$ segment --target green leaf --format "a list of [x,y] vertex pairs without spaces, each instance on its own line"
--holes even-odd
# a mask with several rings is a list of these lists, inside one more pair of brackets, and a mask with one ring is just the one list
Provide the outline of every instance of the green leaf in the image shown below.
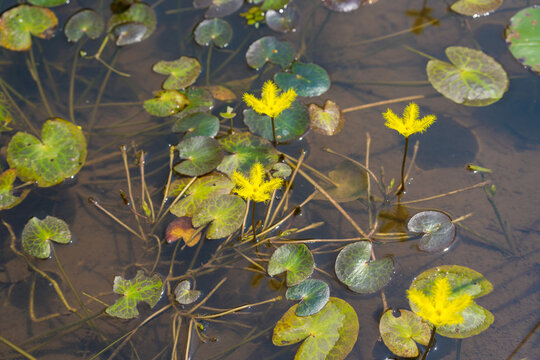
[[282,163],[278,162],[273,165],[271,173],[272,177],[277,178],[286,178],[290,176],[292,172],[292,170],[290,166],[285,163]]
[[274,36],[266,36],[257,40],[250,45],[246,53],[246,59],[249,66],[255,69],[259,69],[267,62],[279,65],[283,68],[290,66],[294,59],[294,53],[290,44],[285,41],[278,41]]
[[511,53],[517,60],[538,74],[540,73],[540,7],[534,6],[523,9],[516,14],[510,19],[510,23],[505,32],[506,42]]
[[178,173],[189,176],[199,176],[207,173],[213,170],[219,165],[223,158],[223,152],[218,142],[212,138],[204,136],[194,136],[180,142],[176,147],[178,149],[180,158],[185,159],[186,160],[176,165],[173,169]]
[[267,271],[270,276],[273,276],[281,273],[287,270],[287,285],[292,286],[298,284],[308,278],[312,273],[315,266],[313,256],[308,247],[304,244],[285,244],[280,247],[273,253],[269,262]]
[[189,102],[185,95],[178,91],[174,90],[163,90],[157,92],[155,97],[151,99],[145,100],[143,104],[144,109],[150,114],[155,116],[162,117],[170,116],[179,112],[187,106]]
[[289,6],[285,8],[277,11],[275,10],[268,10],[265,15],[265,21],[269,28],[275,31],[285,33],[289,32],[294,31],[299,22],[300,18],[300,13],[298,9],[294,6]]
[[[366,197],[367,181],[367,175],[365,171],[350,161],[346,160],[337,165],[336,168],[328,173],[328,177],[332,180],[333,184],[328,184],[324,182],[320,184],[328,194],[335,200],[339,202],[346,202],[353,201],[361,197]],[[328,200],[323,194],[318,193],[315,197],[315,199],[322,200]]]
[[[493,290],[492,284],[481,274],[469,268],[456,265],[442,265],[425,271],[415,278],[409,289],[417,289],[430,296],[434,280],[439,277],[446,277],[451,285],[451,293],[449,301],[465,293],[471,295],[473,299],[481,297],[489,293]],[[437,328],[437,333],[443,336],[453,338],[466,338],[480,333],[488,328],[492,323],[494,319],[493,315],[487,310],[477,304],[473,303],[462,312],[464,321],[460,324],[442,326]],[[412,310],[416,312],[419,310],[413,302],[409,302]]]
[[191,283],[187,280],[182,280],[176,287],[174,292],[175,294],[175,299],[181,304],[185,305],[190,304],[194,302],[198,299],[200,295],[200,290],[191,290]]
[[289,300],[301,300],[296,310],[296,315],[301,316],[309,316],[314,314],[321,310],[325,306],[329,299],[330,290],[328,284],[321,280],[313,279],[307,279],[297,285],[289,288],[286,293],[286,298]]
[[16,168],[18,177],[23,181],[36,181],[39,187],[47,187],[60,183],[65,179],[74,176],[80,169],[86,160],[86,141],[80,128],[63,119],[56,118],[46,121],[42,128],[41,141],[32,135],[27,133],[19,132],[12,137],[7,150],[7,160],[11,168]]
[[494,11],[502,5],[503,0],[459,0],[451,5],[451,9],[459,14],[476,17],[488,15],[490,13]]
[[76,42],[80,40],[85,33],[89,38],[94,39],[98,38],[101,34],[104,28],[104,22],[101,16],[93,9],[84,9],[73,14],[67,21],[64,28],[64,32],[69,42]]
[[28,0],[29,3],[33,5],[45,7],[53,7],[65,4],[69,1],[67,0]]
[[219,139],[219,142],[224,149],[232,155],[226,155],[221,163],[218,167],[218,170],[225,173],[231,177],[235,170],[242,173],[247,176],[254,163],[259,162],[264,166],[265,170],[270,170],[278,159],[278,152],[268,140],[255,136],[248,132],[243,133],[235,133]]
[[137,307],[138,302],[146,302],[152,309],[157,303],[161,297],[162,289],[162,281],[159,275],[155,274],[151,277],[147,277],[142,270],[139,270],[133,280],[127,280],[120,276],[116,276],[114,280],[113,292],[124,296],[118,299],[113,305],[106,308],[106,313],[112,316],[124,319],[131,319],[137,317],[139,314]]
[[[276,138],[278,143],[283,143],[290,142],[300,137],[307,129],[309,125],[309,114],[305,105],[300,100],[295,100],[290,107],[284,110],[274,119]],[[271,119],[269,116],[259,114],[250,108],[243,111],[244,117],[244,122],[248,127],[250,131],[270,141],[273,141],[273,135]]]
[[31,35],[45,39],[49,39],[54,35],[58,22],[56,15],[50,9],[34,6],[24,5],[20,5],[4,12],[0,19],[0,45],[8,49],[18,51],[28,50],[31,46]]
[[206,19],[207,18],[224,17],[234,13],[243,5],[243,0],[194,0],[193,5],[196,8],[204,8],[209,7],[205,14]]
[[153,71],[159,74],[166,75],[170,75],[163,84],[163,89],[172,90],[184,89],[195,82],[201,71],[201,66],[197,59],[183,56],[178,59],[173,61],[160,61],[153,66]]
[[145,3],[138,2],[133,4],[125,11],[118,14],[113,14],[109,20],[107,27],[118,47],[128,45],[142,41],[149,37],[154,31],[156,27],[156,17],[153,9]]
[[199,227],[212,222],[208,228],[207,233],[207,239],[219,239],[230,235],[240,228],[242,224],[244,214],[246,210],[246,204],[242,198],[235,195],[226,194],[212,197],[202,202],[200,208],[196,209],[193,218],[193,226]]
[[424,233],[419,243],[419,248],[424,251],[433,252],[447,249],[454,240],[455,239],[456,231],[455,227],[450,218],[444,213],[437,211],[423,211],[413,216],[408,223],[408,227],[409,231],[419,233]]
[[313,315],[305,317],[300,317],[295,314],[298,305],[295,305],[288,310],[277,323],[274,329],[272,341],[275,346],[285,346],[297,343],[304,340],[296,353],[295,360],[310,360],[314,359],[343,360],[351,352],[358,337],[359,326],[357,314],[351,306],[342,299],[332,297],[322,310]]
[[203,88],[190,86],[187,90],[180,91],[183,95],[187,97],[188,101],[188,105],[182,111],[177,114],[175,114],[175,118],[181,119],[191,114],[201,112],[206,112],[213,107],[213,99],[211,93],[207,90]]
[[446,48],[446,54],[451,63],[438,60],[430,60],[427,65],[426,69],[429,81],[436,90],[449,99],[457,103],[470,106],[485,106],[493,103],[499,100],[507,90],[509,83],[507,75],[502,66],[491,57],[480,51],[458,46]]
[[322,108],[315,104],[310,104],[308,110],[309,108],[310,127],[316,132],[323,135],[331,136],[335,135],[341,131],[345,123],[345,119],[336,103],[330,100],[327,100],[323,108]]
[[364,0],[323,0],[323,5],[331,10],[339,12],[350,12],[359,8],[362,4],[367,2]]
[[335,271],[337,276],[340,281],[349,287],[352,291],[360,293],[372,293],[378,291],[387,284],[390,280],[394,270],[394,265],[392,259],[387,257],[375,261],[371,261],[371,250],[372,246],[369,241],[360,241],[355,243],[347,245],[338,255],[335,265]]
[[195,37],[195,41],[202,46],[209,46],[211,42],[216,46],[222,48],[227,46],[232,39],[233,33],[232,27],[225,20],[218,18],[212,19],[207,19],[198,24],[194,32]]
[[68,244],[71,240],[71,233],[67,224],[62,220],[48,215],[45,219],[41,220],[35,217],[31,218],[24,227],[22,234],[22,246],[25,252],[40,259],[45,259],[49,257],[51,252],[51,246],[50,241],[52,241],[63,244]]
[[295,62],[292,66],[290,73],[278,73],[274,75],[274,80],[279,87],[285,91],[291,88],[293,88],[299,96],[312,97],[321,95],[329,89],[330,85],[330,80],[326,71],[321,67],[315,64],[307,64],[299,62]]
[[196,136],[205,136],[212,137],[216,136],[219,130],[219,119],[211,114],[205,113],[194,113],[176,121],[172,128],[172,132],[185,132],[184,139],[190,138]]
[[290,1],[291,0],[265,0],[261,6],[260,7],[261,11],[274,10],[279,10],[285,7]]
[[382,316],[379,323],[379,331],[386,346],[397,356],[410,358],[419,356],[419,351],[416,342],[426,346],[428,345],[431,334],[431,330],[430,326],[414,313],[407,310],[399,309],[400,316],[395,317],[392,310],[385,311]]
[[0,174],[0,210],[5,209],[9,209],[14,207],[20,203],[26,197],[30,191],[29,189],[23,191],[20,196],[13,195],[13,184],[16,178],[16,169],[9,169]]

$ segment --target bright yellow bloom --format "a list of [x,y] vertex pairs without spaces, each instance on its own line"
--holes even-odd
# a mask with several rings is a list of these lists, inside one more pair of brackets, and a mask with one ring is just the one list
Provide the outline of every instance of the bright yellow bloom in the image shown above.
[[280,91],[276,84],[269,80],[263,85],[261,99],[256,98],[255,96],[244,92],[243,98],[244,102],[255,110],[258,114],[265,114],[273,118],[277,117],[282,111],[290,107],[297,95],[294,89],[290,89],[278,95]]
[[388,109],[383,115],[386,121],[385,126],[386,126],[397,131],[406,138],[415,133],[425,131],[436,119],[436,115],[429,115],[425,116],[421,119],[418,119],[419,113],[419,108],[417,104],[412,101],[405,109],[401,118],[395,114],[392,110]]
[[249,179],[240,173],[236,171],[233,173],[232,178],[236,185],[233,191],[243,198],[251,200],[255,202],[262,202],[269,200],[273,191],[281,187],[283,182],[282,179],[274,178],[268,181],[264,181],[265,174],[263,164],[256,162],[250,170],[250,175]]
[[428,296],[417,289],[412,289],[407,291],[408,299],[418,307],[417,315],[428,321],[436,327],[447,325],[459,324],[463,322],[462,311],[473,303],[472,298],[470,294],[463,294],[451,300],[450,301],[451,289],[451,285],[446,277],[438,277],[434,282],[431,291],[431,295]]

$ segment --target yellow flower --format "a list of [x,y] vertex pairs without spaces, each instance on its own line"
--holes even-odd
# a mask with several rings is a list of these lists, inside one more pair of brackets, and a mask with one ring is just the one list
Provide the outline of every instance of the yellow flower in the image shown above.
[[471,295],[467,294],[463,294],[451,300],[450,301],[451,287],[447,277],[438,277],[434,282],[430,295],[428,296],[417,289],[412,289],[407,291],[408,299],[418,307],[417,315],[430,322],[436,327],[447,325],[459,324],[463,322],[462,311],[473,303]]
[[250,175],[249,179],[240,173],[236,171],[233,173],[232,178],[236,185],[233,191],[243,198],[251,200],[255,202],[263,202],[270,199],[272,192],[282,186],[282,180],[278,178],[273,178],[268,181],[264,181],[265,174],[263,165],[257,161],[250,170]]
[[412,134],[425,131],[436,119],[436,115],[429,115],[425,116],[421,119],[418,119],[419,113],[419,108],[417,104],[412,101],[405,109],[401,118],[395,114],[392,110],[388,109],[383,115],[386,120],[385,126],[386,126],[397,131],[402,135],[407,138]]
[[261,99],[256,98],[255,96],[247,93],[243,94],[243,99],[246,104],[254,109],[258,114],[265,114],[273,118],[277,117],[282,111],[290,107],[297,95],[295,91],[292,88],[278,95],[279,91],[280,91],[276,84],[269,80],[263,85]]

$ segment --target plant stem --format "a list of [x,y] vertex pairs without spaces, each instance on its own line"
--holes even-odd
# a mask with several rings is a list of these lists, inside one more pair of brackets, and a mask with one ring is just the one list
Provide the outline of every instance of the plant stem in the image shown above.
[[277,145],[276,137],[275,126],[274,119],[275,118],[271,117],[272,128],[273,138],[273,144],[275,148]]
[[398,196],[402,195],[405,191],[405,186],[404,182],[405,178],[404,173],[406,159],[408,148],[409,141],[409,137],[405,137],[405,147],[402,161],[401,170],[401,183],[396,193],[397,197]]
[[436,327],[434,326],[432,330],[431,336],[427,346],[423,355],[422,360],[426,360],[428,354],[430,350],[433,346],[434,344],[434,340],[436,332]]
[[25,357],[25,358],[33,360],[37,360],[37,359],[25,351],[8,340],[1,336],[0,337],[0,341],[2,342],[11,348]]
[[255,220],[255,215],[256,203],[254,200],[252,203],[252,226],[253,236],[253,240],[255,243],[257,239],[256,237]]
[[418,99],[421,99],[425,97],[424,95],[413,95],[415,96],[410,96],[398,98],[387,100],[380,101],[372,103],[356,106],[348,108],[342,110],[342,113],[345,113],[360,110],[378,106],[385,105],[398,102],[410,101]]
[[39,77],[33,51],[31,47],[30,49],[30,62],[26,65],[28,65],[29,71],[38,88],[39,93],[45,107],[49,116],[49,117],[53,117],[53,113],[50,107],[44,91],[40,80]]

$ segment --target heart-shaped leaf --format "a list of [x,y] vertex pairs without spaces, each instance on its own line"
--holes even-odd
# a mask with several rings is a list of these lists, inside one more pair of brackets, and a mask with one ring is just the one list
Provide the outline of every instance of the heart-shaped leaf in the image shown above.
[[109,20],[107,27],[108,28],[108,32],[112,34],[117,46],[121,46],[128,45],[142,41],[149,37],[154,31],[156,27],[156,17],[153,9],[145,3],[140,2],[136,2],[131,4],[127,10],[118,14],[113,14]]
[[444,213],[437,211],[423,211],[415,215],[409,220],[408,225],[409,232],[424,233],[419,244],[419,248],[424,251],[433,252],[447,249],[454,240],[455,239],[456,231],[455,227],[450,218]]
[[273,253],[269,262],[267,271],[270,276],[273,276],[281,273],[285,271],[287,272],[287,285],[292,286],[298,284],[308,278],[312,273],[315,266],[313,256],[308,247],[304,244],[285,244],[280,247]]
[[136,318],[139,314],[137,307],[138,302],[145,302],[152,308],[156,305],[160,298],[162,293],[162,281],[159,275],[155,274],[151,277],[147,277],[142,270],[139,270],[133,280],[127,280],[120,276],[115,276],[113,290],[115,294],[124,295],[120,298],[112,305],[106,308],[106,313],[112,316],[124,319]]
[[299,96],[312,97],[321,95],[329,89],[330,85],[330,80],[326,70],[315,64],[309,64],[298,62],[296,62],[292,65],[291,72],[274,74],[274,80],[279,87],[280,88],[285,91],[292,87]]
[[20,5],[4,12],[0,19],[0,45],[8,49],[18,51],[28,50],[31,46],[31,35],[45,39],[49,39],[54,35],[58,22],[56,15],[51,10],[42,7],[25,5]]
[[397,356],[410,358],[419,356],[419,351],[416,342],[426,346],[428,345],[431,333],[431,327],[416,314],[407,310],[399,309],[399,316],[395,316],[392,310],[388,310],[384,312],[380,320],[379,327],[379,331],[386,346]]
[[175,165],[174,170],[181,174],[189,176],[199,176],[207,173],[213,170],[219,165],[223,158],[223,151],[217,141],[212,138],[204,136],[194,136],[180,142],[177,146],[180,158],[187,160]]
[[281,10],[268,10],[265,15],[265,20],[267,25],[273,30],[279,32],[285,33],[289,32],[294,31],[299,22],[300,18],[300,13],[298,9],[294,6],[289,6]]
[[185,244],[189,247],[196,245],[200,241],[201,235],[199,232],[197,235],[193,236],[196,232],[196,229],[192,225],[191,218],[186,216],[182,216],[170,222],[166,230],[166,241],[169,243],[173,242],[181,238],[185,241]]
[[339,108],[336,103],[330,100],[327,100],[323,108],[322,108],[315,104],[310,104],[308,110],[309,108],[310,127],[316,132],[323,135],[331,136],[340,132],[344,126],[345,120]]
[[166,75],[170,75],[163,84],[163,89],[170,90],[175,90],[184,89],[195,82],[201,71],[201,66],[197,59],[183,56],[179,59],[172,61],[160,61],[152,67],[153,71],[159,74]]
[[278,162],[273,165],[271,172],[272,177],[277,178],[287,178],[291,175],[292,171],[291,167],[285,163],[282,163]]
[[239,10],[243,3],[243,0],[194,0],[193,5],[196,8],[204,8],[209,7],[205,14],[205,17],[210,18],[220,17],[224,17],[234,13]]
[[351,306],[342,299],[331,297],[327,304],[320,311],[313,315],[304,317],[296,316],[296,304],[288,310],[277,323],[274,329],[272,341],[275,346],[285,346],[294,344],[304,340],[296,354],[295,359],[299,360],[306,359],[323,359],[344,360],[353,348],[358,336],[359,326],[357,314]]
[[328,284],[321,280],[315,279],[307,279],[299,284],[289,288],[286,293],[286,298],[289,300],[301,300],[296,310],[296,315],[301,316],[307,316],[315,314],[325,306],[329,299],[330,290]]
[[490,13],[494,11],[502,5],[503,0],[459,0],[451,5],[451,9],[459,14],[476,17],[488,15]]
[[246,204],[242,198],[235,195],[226,194],[212,197],[202,202],[201,207],[196,210],[193,217],[193,225],[197,227],[210,223],[207,232],[207,239],[219,239],[230,235],[240,228],[242,224],[244,214],[246,210]]
[[524,9],[515,14],[510,20],[510,23],[505,32],[506,40],[509,49],[513,56],[520,62],[538,74],[540,74],[540,7],[535,6]]
[[346,285],[353,291],[360,293],[372,293],[378,291],[387,284],[390,280],[394,270],[394,265],[392,259],[387,257],[375,261],[371,261],[371,250],[372,246],[369,241],[361,241],[347,245],[338,255],[335,265],[335,271],[339,280]]
[[[355,164],[347,160],[345,160],[337,165],[335,169],[329,172],[328,177],[334,182],[331,184],[322,183],[321,185],[330,196],[335,200],[339,202],[346,202],[353,201],[361,197],[366,196],[367,182],[367,176],[366,172]],[[322,194],[318,193],[315,197],[315,199],[322,200],[328,199]]]
[[18,196],[13,195],[13,184],[16,178],[16,169],[9,169],[0,174],[0,210],[5,209],[9,209],[14,207],[20,203],[28,194],[31,190],[25,190]]
[[175,299],[181,304],[185,305],[190,304],[194,302],[198,299],[200,295],[200,290],[191,290],[191,283],[187,280],[182,280],[176,287],[174,292],[175,294]]
[[365,0],[323,0],[323,5],[331,10],[339,12],[350,12],[359,8]]
[[216,46],[222,48],[227,46],[231,40],[233,35],[233,31],[229,23],[222,19],[218,18],[204,20],[198,24],[194,31],[195,39],[198,45],[204,46],[208,46],[212,43]]
[[191,86],[185,90],[180,91],[183,95],[187,97],[188,101],[188,105],[180,112],[174,115],[175,118],[181,119],[191,114],[201,112],[206,112],[210,110],[213,106],[213,99],[211,93],[207,90],[203,88]]
[[429,81],[435,89],[446,97],[457,103],[472,106],[485,106],[493,103],[499,100],[507,90],[509,83],[507,75],[502,66],[491,57],[480,51],[457,46],[446,48],[446,54],[451,63],[438,60],[430,60],[427,65],[426,69]]
[[69,243],[71,240],[71,233],[67,224],[62,220],[48,215],[45,219],[41,220],[35,217],[31,218],[26,224],[22,233],[22,246],[25,252],[40,259],[45,259],[49,257],[51,252],[51,246],[50,241],[52,241],[63,244]]
[[17,170],[18,177],[24,181],[36,181],[39,187],[47,187],[60,183],[65,179],[74,176],[80,169],[86,160],[86,142],[81,128],[63,119],[56,118],[51,120],[47,120],[43,126],[41,134],[41,141],[32,135],[27,133],[19,132],[12,137],[7,150],[7,158],[9,165]]
[[157,92],[155,97],[151,99],[144,101],[143,106],[146,111],[150,114],[155,116],[162,117],[170,116],[179,112],[187,106],[189,102],[185,95],[178,91],[174,90],[163,90]]
[[259,69],[267,62],[279,65],[283,68],[287,67],[294,61],[294,53],[290,44],[285,41],[278,41],[274,36],[266,36],[257,40],[250,45],[246,53],[246,59],[249,66],[255,69]]
[[64,32],[69,42],[76,42],[80,40],[85,33],[90,39],[95,39],[99,37],[103,31],[104,27],[104,22],[101,16],[93,9],[84,9],[77,12],[68,19],[64,27]]
[[205,113],[194,113],[176,121],[172,128],[172,132],[185,132],[184,139],[190,138],[196,136],[203,136],[214,137],[218,133],[219,129],[219,119],[211,114]]

